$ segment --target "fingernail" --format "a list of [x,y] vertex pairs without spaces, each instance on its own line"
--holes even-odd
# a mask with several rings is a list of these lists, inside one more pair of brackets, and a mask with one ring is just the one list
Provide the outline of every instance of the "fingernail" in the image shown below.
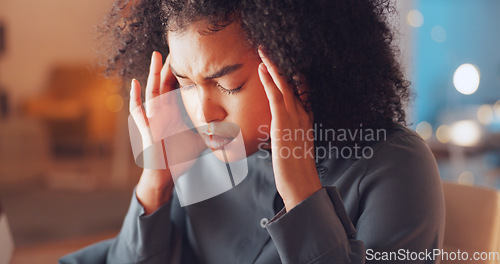
[[151,59],[155,58],[154,57],[154,55],[156,51],[154,51],[153,50]]
[[264,54],[260,46],[258,49],[259,58],[260,56],[261,60],[264,56]]

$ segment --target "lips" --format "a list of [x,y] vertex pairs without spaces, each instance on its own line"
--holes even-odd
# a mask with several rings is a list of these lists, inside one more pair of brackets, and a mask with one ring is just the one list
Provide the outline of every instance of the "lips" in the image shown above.
[[217,150],[221,149],[235,139],[231,137],[227,137],[215,134],[202,133],[201,135],[206,145],[213,150]]
[[229,122],[211,122],[201,126],[197,126],[196,128],[201,136],[206,145],[213,150],[218,150],[222,148],[230,143],[238,136],[240,132],[240,128],[236,124]]

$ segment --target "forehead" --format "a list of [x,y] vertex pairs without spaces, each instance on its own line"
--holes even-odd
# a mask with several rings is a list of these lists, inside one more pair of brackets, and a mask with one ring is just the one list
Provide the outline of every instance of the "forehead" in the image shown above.
[[228,65],[243,63],[253,55],[252,51],[247,40],[245,39],[244,34],[239,23],[233,22],[221,30],[216,32],[205,33],[208,25],[206,22],[199,21],[190,24],[184,31],[169,31],[167,36],[171,59],[171,64],[180,74],[187,75],[188,77],[209,72],[219,71],[221,67]]

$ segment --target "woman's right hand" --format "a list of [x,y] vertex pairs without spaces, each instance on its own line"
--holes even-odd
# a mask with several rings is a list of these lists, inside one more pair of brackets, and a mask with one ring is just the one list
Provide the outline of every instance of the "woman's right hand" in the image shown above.
[[[167,165],[169,162],[175,165],[177,158],[180,162],[192,160],[203,148],[201,138],[189,129],[183,120],[178,107],[174,90],[177,82],[169,67],[170,56],[168,56],[164,65],[162,67],[162,58],[160,52],[153,52],[147,84],[145,91],[146,101],[146,110],[144,111],[141,98],[141,88],[139,83],[136,79],[132,80],[130,95],[130,113],[140,134],[140,138],[131,138],[134,149],[134,140],[142,140],[140,145],[142,149],[144,169],[136,189],[136,196],[144,208],[146,214],[150,214],[171,199],[175,179],[191,165],[188,161],[182,168]],[[189,142],[190,147],[186,147],[185,142]]]

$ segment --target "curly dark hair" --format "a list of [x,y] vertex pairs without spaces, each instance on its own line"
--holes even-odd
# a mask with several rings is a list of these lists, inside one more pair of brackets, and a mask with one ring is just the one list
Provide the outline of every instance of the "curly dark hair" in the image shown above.
[[386,20],[396,11],[390,0],[315,0],[309,1],[277,0],[117,0],[100,30],[102,36],[108,38],[107,73],[117,72],[124,78],[136,78],[144,84],[148,73],[151,54],[155,50],[161,52],[164,58],[169,53],[165,34],[170,30],[182,30],[191,22],[204,19],[209,22],[209,31],[217,31],[234,22],[240,23],[250,44],[255,48],[262,47],[291,83],[297,74],[304,76],[309,88],[308,102],[314,115],[314,122],[325,128],[344,129],[369,128],[388,128],[397,122],[406,126],[404,105],[409,101],[409,82],[405,79],[397,58],[399,51],[394,42],[394,34]]

